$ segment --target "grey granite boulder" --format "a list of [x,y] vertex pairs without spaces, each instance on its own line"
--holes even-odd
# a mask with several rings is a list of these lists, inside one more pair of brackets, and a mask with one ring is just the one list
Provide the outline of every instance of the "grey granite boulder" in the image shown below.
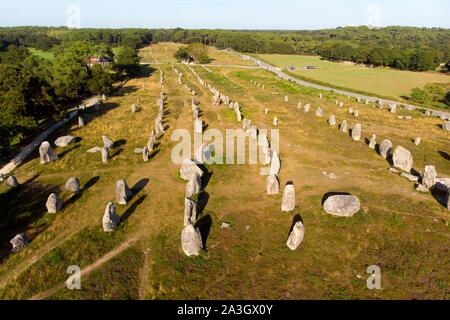
[[25,233],[20,233],[10,240],[10,242],[12,246],[11,252],[14,253],[18,252],[27,246],[29,242],[28,238]]
[[78,178],[74,177],[70,177],[65,184],[64,188],[69,191],[75,194],[79,193],[80,191],[80,182]]
[[126,181],[121,179],[121,180],[116,181],[116,185],[115,190],[116,200],[118,204],[125,205],[130,198],[132,197],[132,193],[127,184]]
[[289,249],[294,250],[292,251],[296,250],[304,238],[305,230],[303,223],[301,221],[297,221],[299,222],[296,222],[290,234],[286,243]]
[[62,207],[62,203],[59,197],[56,193],[51,193],[46,202],[46,206],[48,213],[57,213]]
[[329,214],[337,216],[347,217],[351,217],[360,210],[360,200],[356,196],[352,195],[335,195],[327,198],[323,205],[324,210]]
[[203,247],[201,234],[198,228],[196,228],[191,224],[187,224],[189,225],[185,226],[181,234],[181,243],[183,252],[188,256],[198,256],[200,252]]
[[49,162],[57,160],[58,158],[57,154],[54,152],[49,142],[47,141],[43,141],[39,148],[40,160],[40,162],[43,164],[49,163]]
[[413,166],[413,159],[411,154],[408,150],[401,146],[396,146],[393,152],[393,163],[395,167],[402,170],[406,172],[410,172]]
[[54,142],[56,146],[61,147],[65,147],[69,145],[70,144],[75,141],[75,137],[71,135],[65,135],[67,136],[62,136],[56,139],[55,142]]

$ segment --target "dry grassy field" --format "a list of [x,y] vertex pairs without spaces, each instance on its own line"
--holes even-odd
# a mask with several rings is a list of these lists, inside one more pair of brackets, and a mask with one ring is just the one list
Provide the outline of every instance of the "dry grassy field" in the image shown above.
[[[435,165],[439,176],[450,176],[450,133],[441,129],[442,120],[411,111],[400,110],[395,114],[327,93],[320,100],[318,91],[288,83],[263,70],[238,68],[251,65],[232,53],[211,48],[214,67],[193,66],[203,79],[241,104],[245,118],[249,118],[261,129],[271,129],[274,115],[279,119],[281,168],[280,187],[292,180],[296,193],[296,210],[290,213],[280,212],[282,193],[273,197],[266,194],[265,177],[260,175],[258,165],[208,165],[209,181],[200,197],[204,205],[197,223],[206,242],[206,249],[197,257],[186,257],[181,249],[180,234],[183,228],[185,182],[179,176],[179,166],[171,162],[171,152],[176,142],[170,141],[174,129],[193,129],[190,94],[179,84],[171,63],[184,74],[184,81],[196,91],[202,118],[210,127],[222,130],[241,127],[232,110],[224,106],[212,106],[210,92],[200,85],[185,65],[175,63],[173,55],[178,45],[164,43],[141,49],[141,61],[163,63],[143,67],[142,74],[126,83],[121,91],[108,98],[98,111],[86,111],[87,125],[79,129],[75,122],[59,130],[50,139],[69,133],[80,139],[67,148],[55,148],[60,160],[40,166],[37,152],[14,173],[23,185],[17,191],[0,184],[1,213],[0,218],[0,299],[348,299],[449,299],[449,211],[439,201],[439,195],[414,191],[414,183],[389,171],[390,164],[367,146],[365,139],[376,133],[378,142],[386,138],[412,152],[415,169],[420,172],[428,164]],[[158,112],[156,101],[160,93],[159,69],[164,70],[167,98],[165,122],[167,130],[147,164],[132,150],[146,144]],[[101,221],[107,202],[114,200],[115,182],[125,178],[135,194],[129,203],[117,208],[124,221],[114,233],[103,233]],[[323,196],[331,192],[346,192],[359,196],[362,208],[353,218],[337,218],[326,214],[322,208]],[[350,136],[327,124],[327,117],[335,114],[338,124],[346,118],[351,129],[356,122],[362,123],[362,140],[354,142]],[[100,154],[86,154],[88,149],[101,144],[103,133],[118,142],[108,164],[102,164]],[[301,218],[305,226],[305,238],[296,252],[289,250],[285,243],[293,222]],[[69,265],[79,265],[83,271],[81,290],[68,290],[63,286]],[[9,239],[19,232],[26,232],[31,240],[28,247],[16,254],[10,254]],[[51,191],[57,191],[65,202],[62,211],[56,214],[46,214],[45,202]],[[367,269],[371,264],[381,267],[381,290],[370,290],[366,287]],[[81,180],[82,193],[75,197],[63,190],[64,182],[73,175]],[[306,113],[296,108],[299,101],[311,104],[311,112]],[[139,99],[142,111],[132,114],[130,106]],[[348,113],[348,106],[360,110],[358,119]],[[315,110],[320,106],[324,111],[324,117],[316,117]],[[418,135],[423,142],[416,147],[411,139]],[[345,102],[345,108],[335,106],[335,98]],[[398,115],[411,115],[413,120],[399,120]],[[231,228],[220,228],[223,222],[231,223]],[[290,102],[283,102],[287,94]]]

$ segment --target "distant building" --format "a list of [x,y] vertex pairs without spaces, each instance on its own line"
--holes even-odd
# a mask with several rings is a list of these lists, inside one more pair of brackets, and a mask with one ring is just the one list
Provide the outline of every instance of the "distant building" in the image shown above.
[[286,69],[290,71],[295,71],[295,67],[291,66],[287,66]]
[[102,57],[101,58],[95,57],[90,57],[88,60],[88,65],[89,67],[93,67],[95,65],[100,65],[105,66],[111,64],[111,62],[109,59]]

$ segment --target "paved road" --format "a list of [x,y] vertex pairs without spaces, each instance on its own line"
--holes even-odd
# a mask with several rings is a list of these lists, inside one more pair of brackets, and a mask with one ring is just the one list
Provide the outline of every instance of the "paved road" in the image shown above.
[[279,78],[294,82],[300,85],[326,91],[330,91],[339,94],[355,98],[355,99],[359,98],[364,101],[367,100],[372,103],[379,102],[389,105],[395,104],[400,105],[409,110],[416,110],[430,111],[432,116],[444,117],[450,121],[450,112],[447,112],[409,104],[391,100],[370,96],[365,95],[343,90],[333,88],[312,83],[298,79],[285,73],[278,68],[273,66],[254,57],[246,55],[240,55],[243,59],[252,61],[258,66],[276,74]]

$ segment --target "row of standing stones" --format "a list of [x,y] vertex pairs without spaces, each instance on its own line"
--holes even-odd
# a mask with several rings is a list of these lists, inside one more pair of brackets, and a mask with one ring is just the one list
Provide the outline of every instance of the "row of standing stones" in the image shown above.
[[[150,153],[153,151],[155,142],[160,135],[164,134],[163,120],[164,114],[164,102],[166,98],[163,82],[164,83],[163,73],[161,69],[161,79],[160,81],[162,89],[157,104],[159,108],[158,118],[155,121],[155,130],[151,134],[146,146],[142,149],[138,148],[134,149],[136,153],[142,153],[144,162],[148,162]],[[106,206],[102,220],[102,224],[104,232],[113,232],[122,220],[116,211],[116,205],[111,200]],[[125,205],[133,195],[125,180],[117,180],[115,190],[116,202],[121,205]],[[46,164],[58,160],[58,156],[48,141],[43,141],[39,148],[40,164]],[[86,151],[89,153],[95,153],[100,152],[102,156],[102,162],[107,163],[109,159],[109,152],[115,145],[114,141],[104,134],[102,137],[103,147],[96,146]],[[46,208],[48,213],[58,213],[63,207],[63,202],[57,193],[51,193],[46,202]],[[26,247],[30,242],[25,232],[16,235],[10,242],[12,246],[11,252],[16,253]],[[74,196],[80,193],[80,182],[78,178],[74,177],[70,177],[64,185],[64,189],[71,192]],[[78,139],[70,134],[56,139],[53,143],[58,147],[66,147]],[[7,184],[12,188],[18,188],[20,185],[16,177],[13,174],[6,179]],[[139,100],[131,106],[131,110],[134,114],[141,109]],[[85,122],[82,116],[78,116],[78,126],[81,127],[85,126]],[[103,96],[103,101],[107,98]]]
[[[184,227],[181,236],[183,250],[187,256],[198,255],[203,246],[199,229],[194,227],[197,213],[197,203],[192,197],[200,192],[202,171],[195,162],[188,160],[180,170],[180,176],[188,181],[186,187]],[[281,167],[281,163],[277,152],[270,150],[270,144],[266,136],[258,135],[258,130],[249,119],[243,119],[239,103],[235,102],[201,79],[199,75],[192,68],[188,67],[202,86],[207,87],[213,94],[213,105],[217,106],[223,103],[235,111],[238,122],[243,121],[243,129],[253,138],[258,140],[268,159],[265,164],[270,163],[270,173],[267,177],[266,185],[268,195],[278,194],[279,190],[278,174]],[[394,167],[404,171],[401,175],[412,181],[419,181],[419,177],[410,174],[413,164],[412,154],[402,146],[398,146],[392,151],[392,143],[386,139],[379,144],[379,152],[386,160],[390,155]],[[360,210],[360,201],[355,195],[335,195],[327,198],[323,204],[324,210],[331,215],[348,217],[352,216]],[[164,89],[164,75],[161,69],[160,83],[162,87],[160,98],[157,102],[159,113],[155,123],[155,127],[146,146],[142,149],[136,148],[135,153],[143,153],[143,161],[148,161],[150,153],[158,136],[164,133],[163,118],[165,94]],[[427,165],[416,190],[426,192],[435,188],[445,191],[447,195],[447,206],[450,211],[450,188],[445,178],[438,178],[435,167]],[[108,202],[103,218],[103,228],[105,232],[110,232],[116,229],[120,221],[114,202]],[[302,221],[298,221],[294,224],[286,244],[291,250],[295,250],[303,240],[305,229]],[[295,210],[295,194],[294,185],[289,182],[284,188],[281,211],[288,212]],[[125,204],[132,195],[124,179],[116,182],[116,201],[120,204]],[[39,147],[40,161],[44,164],[58,159],[49,142],[45,141]],[[107,162],[109,157],[109,150],[114,146],[114,142],[106,136],[101,136],[105,147],[94,147],[87,152],[102,152],[102,162]],[[53,193],[48,198],[46,205],[48,213],[57,213],[62,207],[62,203],[57,194]],[[17,234],[10,242],[13,246],[12,252],[17,252],[28,244],[28,239],[25,233]],[[80,181],[72,176],[65,184],[65,188],[76,195],[80,189]],[[55,139],[55,146],[64,147],[75,141],[75,137],[69,135]],[[351,134],[353,140],[359,141],[361,137],[361,124],[357,123],[353,128]],[[194,96],[196,92],[183,83],[183,74],[172,66],[178,77],[179,84],[183,86]],[[20,186],[15,176],[10,176],[6,181],[12,188]],[[195,106],[197,104],[193,98],[192,104],[193,118],[198,121],[198,111]],[[370,149],[375,149],[376,143],[376,135],[372,134],[369,144]],[[330,115],[328,122],[330,126],[336,126],[336,119],[334,115]],[[340,127],[340,132],[347,132],[347,121],[344,119]],[[133,113],[140,111],[140,105],[139,101],[131,107]],[[360,112],[350,107],[349,112],[358,118]],[[323,110],[319,107],[316,111],[316,116],[323,117]],[[446,121],[442,127],[445,130],[450,130],[450,122]],[[84,126],[84,118],[78,117],[79,126]],[[310,103],[303,107],[305,112],[310,112]],[[391,114],[397,112],[394,104],[390,109]],[[417,146],[420,142],[420,136],[413,140]],[[274,126],[278,126],[278,120],[276,116],[273,121]],[[343,107],[343,102],[335,101],[338,106]],[[302,110],[302,105],[300,101],[297,108]],[[284,97],[285,102],[289,101],[288,95]],[[266,116],[269,110],[265,108]],[[396,172],[394,168],[389,169]]]

